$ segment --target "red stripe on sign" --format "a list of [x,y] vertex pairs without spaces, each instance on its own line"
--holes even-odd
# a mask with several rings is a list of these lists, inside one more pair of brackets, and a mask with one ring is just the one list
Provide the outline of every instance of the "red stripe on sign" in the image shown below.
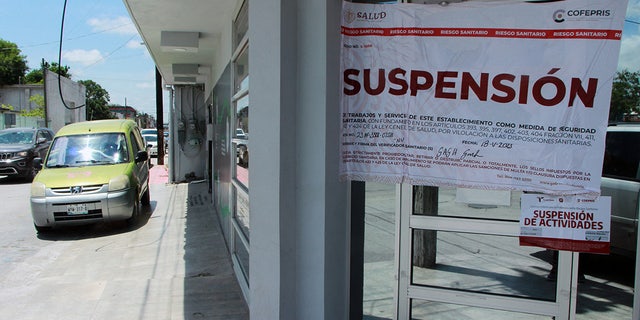
[[469,37],[492,38],[540,39],[579,39],[610,40],[621,40],[622,30],[573,29],[508,29],[486,28],[421,28],[413,27],[407,28],[403,27],[395,28],[350,28],[342,26],[341,34],[348,36],[383,36],[387,37],[404,36],[435,37]]
[[610,250],[610,242],[592,241],[581,240],[561,239],[554,238],[534,237],[520,236],[520,246],[534,246],[557,250],[563,250],[577,252],[604,254],[609,254]]

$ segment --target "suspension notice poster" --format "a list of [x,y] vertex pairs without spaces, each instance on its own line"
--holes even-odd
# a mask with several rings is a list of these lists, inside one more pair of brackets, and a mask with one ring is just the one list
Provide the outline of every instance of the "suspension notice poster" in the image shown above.
[[603,155],[612,81],[616,71],[623,22],[627,5],[627,0],[567,0],[551,2],[489,1],[451,3],[447,6],[416,4],[371,4],[343,3],[341,57],[341,179],[489,189],[526,190],[558,195],[575,194],[599,195]]
[[523,194],[521,198],[520,245],[529,246],[537,246],[550,249],[603,254],[608,254],[610,250],[611,197],[583,198],[576,196],[551,196],[539,194]]

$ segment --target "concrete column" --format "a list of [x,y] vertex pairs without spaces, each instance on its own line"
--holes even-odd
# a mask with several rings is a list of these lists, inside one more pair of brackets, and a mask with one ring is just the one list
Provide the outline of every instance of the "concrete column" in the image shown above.
[[347,184],[338,181],[339,147],[339,31],[340,1],[290,0],[265,0],[249,3],[249,60],[251,115],[249,123],[251,135],[252,160],[249,183],[251,219],[250,252],[250,310],[252,319],[346,319],[348,307],[348,245]]

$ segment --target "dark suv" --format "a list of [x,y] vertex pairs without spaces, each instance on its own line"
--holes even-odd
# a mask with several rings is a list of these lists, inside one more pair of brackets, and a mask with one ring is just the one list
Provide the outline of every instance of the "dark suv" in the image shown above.
[[11,128],[9,129],[0,130],[0,175],[24,178],[30,180],[37,174],[38,170],[33,167],[33,158],[44,158],[54,135],[53,131],[47,128]]

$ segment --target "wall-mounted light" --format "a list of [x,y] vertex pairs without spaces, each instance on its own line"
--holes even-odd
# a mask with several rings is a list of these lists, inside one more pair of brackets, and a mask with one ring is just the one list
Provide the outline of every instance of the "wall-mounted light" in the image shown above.
[[172,72],[174,76],[195,76],[199,74],[199,65],[197,64],[172,64]]
[[199,32],[166,31],[161,31],[161,47],[162,51],[167,52],[187,52],[194,53],[198,51],[199,45]]
[[189,77],[175,76],[174,79],[175,83],[186,84],[195,84],[196,82],[196,77]]

